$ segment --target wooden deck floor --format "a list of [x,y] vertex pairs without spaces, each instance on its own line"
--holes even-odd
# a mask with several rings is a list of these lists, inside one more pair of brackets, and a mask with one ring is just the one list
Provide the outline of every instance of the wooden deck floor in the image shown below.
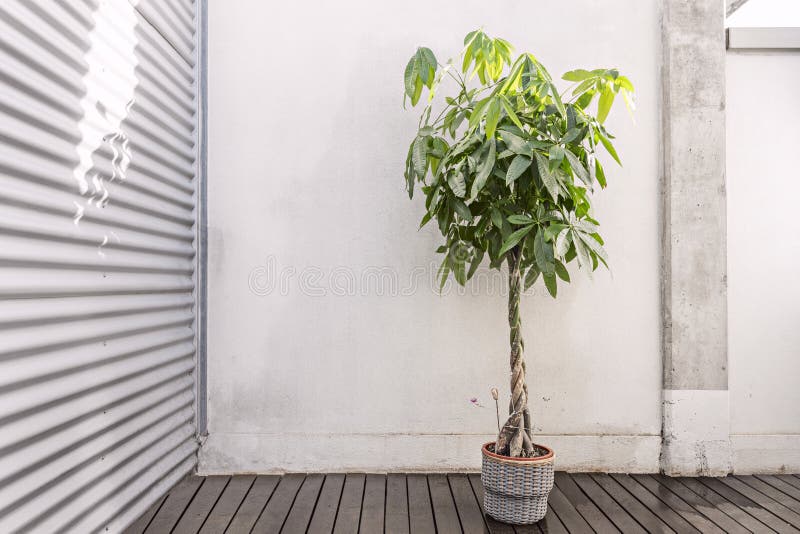
[[705,533],[800,532],[800,475],[726,477],[721,479],[701,478],[670,478],[657,475],[577,474],[557,473],[548,514],[539,524],[527,527],[513,527],[496,522],[484,515],[481,510],[482,490],[479,475],[455,474],[366,474],[290,474],[283,476],[188,477],[136,521],[126,532],[133,533],[311,533],[515,533],[700,532]]

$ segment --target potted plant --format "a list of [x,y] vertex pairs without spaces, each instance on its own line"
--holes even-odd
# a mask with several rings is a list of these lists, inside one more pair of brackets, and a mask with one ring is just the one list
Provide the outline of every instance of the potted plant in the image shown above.
[[[520,321],[520,295],[541,278],[551,297],[557,297],[557,280],[571,281],[567,265],[574,260],[590,273],[608,260],[597,222],[591,215],[591,196],[597,186],[606,187],[606,175],[595,153],[601,147],[620,163],[604,123],[617,95],[621,95],[632,110],[633,85],[615,69],[574,70],[562,75],[572,86],[560,94],[546,68],[529,52],[512,59],[513,47],[506,41],[477,30],[466,35],[458,69],[451,60],[441,65],[429,48],[419,47],[405,68],[405,95],[415,107],[427,87],[428,101],[420,117],[417,134],[409,146],[404,174],[410,199],[418,182],[425,199],[426,212],[419,227],[435,220],[446,242],[436,251],[445,255],[437,276],[442,287],[451,273],[460,285],[467,283],[487,254],[491,269],[508,265],[508,316],[510,331],[511,396],[508,419],[500,429],[496,440],[483,446],[482,480],[485,488],[485,511],[498,520],[519,524],[536,522],[546,514],[547,498],[553,484],[553,450],[533,442]],[[455,89],[443,98],[442,109],[433,114],[434,96],[446,80]]]

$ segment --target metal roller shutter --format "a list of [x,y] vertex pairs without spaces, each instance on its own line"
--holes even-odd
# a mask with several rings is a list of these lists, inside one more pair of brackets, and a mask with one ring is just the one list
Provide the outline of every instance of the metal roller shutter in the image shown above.
[[197,156],[195,38],[196,5],[190,0],[5,0],[0,3],[0,532],[119,532],[195,465],[195,241]]

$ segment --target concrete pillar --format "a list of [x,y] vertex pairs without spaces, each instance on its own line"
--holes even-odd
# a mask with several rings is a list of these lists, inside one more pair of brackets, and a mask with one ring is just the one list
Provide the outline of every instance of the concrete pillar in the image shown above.
[[664,315],[663,441],[661,462],[663,472],[669,475],[723,475],[731,471],[730,423],[727,352],[725,136],[725,73],[724,0],[664,0],[663,24],[664,82],[664,237],[663,309]]

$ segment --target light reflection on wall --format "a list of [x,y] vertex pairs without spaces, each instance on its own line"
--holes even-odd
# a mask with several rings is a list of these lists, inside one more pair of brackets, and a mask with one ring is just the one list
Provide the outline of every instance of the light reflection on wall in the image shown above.
[[[72,172],[81,198],[75,201],[74,222],[77,226],[87,209],[104,208],[110,200],[109,183],[124,181],[131,161],[131,153],[128,136],[123,128],[123,122],[128,117],[135,102],[134,93],[138,83],[135,72],[138,61],[135,53],[137,42],[135,31],[138,22],[134,5],[126,0],[105,0],[100,2],[93,14],[94,27],[88,35],[90,46],[84,57],[88,70],[83,79],[86,92],[80,103],[82,115],[78,123],[80,139],[76,146],[79,162]],[[96,156],[103,147],[108,147],[112,154],[110,174],[100,171],[95,161]],[[111,239],[119,243],[119,237],[113,232],[104,234],[99,244],[98,253],[104,257],[102,248]]]

